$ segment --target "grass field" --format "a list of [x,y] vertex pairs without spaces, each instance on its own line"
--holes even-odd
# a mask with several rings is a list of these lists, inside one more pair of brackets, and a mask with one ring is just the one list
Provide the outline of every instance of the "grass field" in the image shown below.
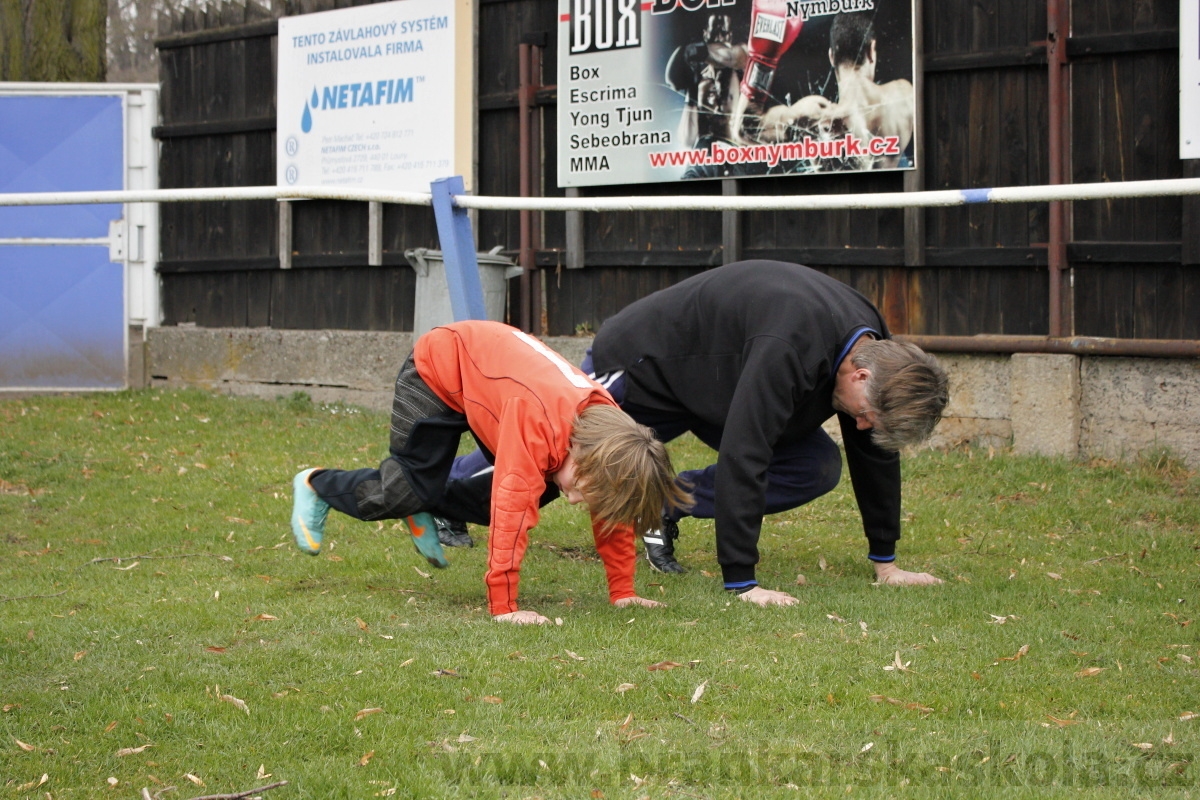
[[[662,610],[611,608],[584,512],[560,501],[545,509],[522,570],[522,605],[563,621],[558,627],[496,625],[484,608],[485,549],[450,550],[451,569],[431,571],[393,523],[361,523],[330,514],[328,553],[312,559],[294,549],[288,525],[291,476],[303,466],[373,466],[386,449],[386,417],[343,406],[150,391],[79,397],[45,397],[0,401],[0,796],[7,797],[189,797],[238,792],[285,780],[267,799],[340,797],[679,798],[790,797],[816,792],[848,796],[1200,796],[1200,481],[1163,452],[1130,464],[1020,458],[1003,451],[924,452],[905,460],[905,529],[899,564],[946,578],[939,588],[874,587],[849,483],[807,507],[765,520],[759,581],[801,597],[798,607],[763,610],[721,591],[711,521],[684,520],[679,551],[687,576],[659,576],[638,563],[638,592],[670,604]],[[712,454],[687,441],[671,445],[677,468],[701,466]]]

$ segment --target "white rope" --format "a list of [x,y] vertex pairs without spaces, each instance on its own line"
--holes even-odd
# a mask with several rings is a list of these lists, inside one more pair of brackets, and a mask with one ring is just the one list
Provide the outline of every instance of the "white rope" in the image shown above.
[[[978,203],[1008,203],[1143,198],[1200,194],[1200,178],[1007,187],[977,189],[837,195],[736,196],[635,196],[598,198],[510,197],[456,195],[455,204],[461,208],[488,210],[577,211],[628,211],[675,210],[720,211],[822,210],[957,206]],[[262,186],[125,191],[0,194],[0,206],[20,206],[191,201],[222,201],[268,199],[285,200],[318,199],[377,202],[427,206],[432,204],[429,192],[396,192],[355,188]]]

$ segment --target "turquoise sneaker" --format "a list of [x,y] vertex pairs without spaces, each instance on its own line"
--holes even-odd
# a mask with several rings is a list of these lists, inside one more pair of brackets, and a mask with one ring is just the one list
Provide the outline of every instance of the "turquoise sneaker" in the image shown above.
[[303,551],[311,555],[318,555],[322,544],[324,527],[330,506],[318,496],[309,484],[308,479],[315,468],[302,471],[295,476],[293,482],[293,508],[291,522],[296,545]]
[[413,543],[419,553],[432,565],[439,568],[445,568],[449,566],[438,538],[437,527],[431,513],[421,512],[403,519],[412,537]]

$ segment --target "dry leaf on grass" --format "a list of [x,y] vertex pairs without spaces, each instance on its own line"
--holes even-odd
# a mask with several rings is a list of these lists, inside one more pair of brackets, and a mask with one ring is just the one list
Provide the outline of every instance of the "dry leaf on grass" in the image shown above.
[[267,773],[265,769],[265,764],[260,764],[256,774],[256,780],[263,780],[272,777],[272,773]]
[[245,701],[231,695],[221,693],[220,686],[214,687],[216,696],[219,701],[229,703],[242,710],[249,716],[249,709]]
[[570,650],[563,651],[572,659],[578,661],[583,661],[587,659],[578,655]]
[[628,683],[622,683],[616,687],[615,692],[618,693],[624,693],[628,691],[636,688],[636,684]]
[[818,564],[820,571],[827,571],[827,564],[826,559],[821,555],[818,560]]
[[497,696],[491,695],[486,695],[479,698],[483,701],[492,704],[503,704],[503,699]]
[[364,754],[357,762],[358,766],[365,766],[368,764],[375,754],[375,750],[371,750]]
[[276,621],[279,619],[271,614],[261,613],[254,617],[252,621]]
[[374,714],[380,713],[384,710],[380,707],[364,708],[357,712],[354,718],[357,721]]
[[116,752],[116,757],[121,757],[138,754],[153,746],[152,744],[147,744],[138,747],[124,748],[121,749]]
[[111,721],[105,728],[103,732],[106,734],[110,732],[115,729],[118,725],[118,721]]
[[13,737],[14,741],[21,750],[28,752],[32,752],[38,749],[37,748],[22,741]]
[[80,651],[75,653],[73,657],[73,661],[79,661],[86,656],[88,651]]
[[908,672],[914,672],[909,667],[912,661],[902,662],[899,651],[896,651],[893,663],[882,668],[887,671]]
[[1054,580],[1062,580],[1062,576],[1060,574],[1053,572],[1047,572],[1046,575]]
[[1098,667],[1089,667],[1075,673],[1075,676],[1081,678],[1094,677],[1100,674],[1105,669]]
[[795,585],[799,585],[801,586],[806,585],[807,581],[806,577],[802,574],[798,574],[794,582]]
[[708,681],[706,678],[694,691],[690,702],[695,705],[703,696],[705,692]]
[[826,614],[827,618],[832,621],[840,623],[845,623],[846,621],[845,619],[836,614]]
[[465,732],[462,732],[457,739],[457,743],[468,743],[476,741],[478,738],[471,736]]
[[254,521],[234,516],[226,516],[225,520],[229,522],[240,524],[250,525]]
[[682,666],[681,664],[673,661],[663,661],[654,664],[648,665],[647,670],[650,671],[669,671],[675,668]]
[[[16,788],[16,793],[20,794],[21,793],[40,786],[46,783],[49,779],[48,773],[44,773],[39,780],[31,781]],[[109,779],[110,781],[114,781],[116,779]]]
[[934,709],[915,702],[907,702],[894,698],[883,695],[872,695],[868,698],[874,702],[882,702],[901,707],[910,710],[915,710],[923,716],[926,716],[934,711]]
[[414,571],[422,577],[427,579],[431,578],[431,574],[423,571],[417,567],[413,567]]
[[369,630],[368,624],[360,618],[355,617],[355,620],[357,627],[364,632]]
[[1065,727],[1078,724],[1078,720],[1069,717],[1065,719],[1061,719],[1047,714],[1046,717],[1058,726],[1061,727]]
[[219,653],[226,653],[226,647],[214,646],[209,646],[204,649],[208,652]]
[[450,677],[461,678],[457,671],[451,668],[447,668],[445,669],[438,669],[431,672],[430,674],[437,677]]
[[1154,746],[1152,743],[1148,743],[1144,742],[1140,743],[1134,743],[1130,743],[1131,746],[1145,751],[1152,750]]
[[1018,661],[1029,653],[1030,646],[1027,644],[1021,647],[1014,656],[1000,657],[997,661],[993,662],[993,666],[997,665],[1002,661]]
[[183,777],[185,778],[194,784],[202,788],[207,787],[203,780],[193,774],[189,773],[185,773]]
[[1180,714],[1178,718],[1182,721],[1187,721],[1195,719],[1200,718],[1200,713],[1188,711]]

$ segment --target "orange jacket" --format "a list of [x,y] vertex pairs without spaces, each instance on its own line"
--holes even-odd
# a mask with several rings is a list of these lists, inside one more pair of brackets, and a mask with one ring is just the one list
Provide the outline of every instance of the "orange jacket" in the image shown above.
[[[520,565],[528,543],[528,532],[539,519],[539,501],[550,475],[558,471],[567,456],[573,420],[586,407],[597,404],[616,405],[610,394],[538,340],[514,328],[496,322],[467,321],[436,328],[419,338],[413,351],[417,373],[445,404],[465,415],[470,429],[484,446],[495,455],[486,581],[490,613],[496,615],[516,611]],[[596,546],[607,574],[611,602],[634,595],[635,542],[630,525],[618,527],[605,534],[602,521],[591,519]]]

